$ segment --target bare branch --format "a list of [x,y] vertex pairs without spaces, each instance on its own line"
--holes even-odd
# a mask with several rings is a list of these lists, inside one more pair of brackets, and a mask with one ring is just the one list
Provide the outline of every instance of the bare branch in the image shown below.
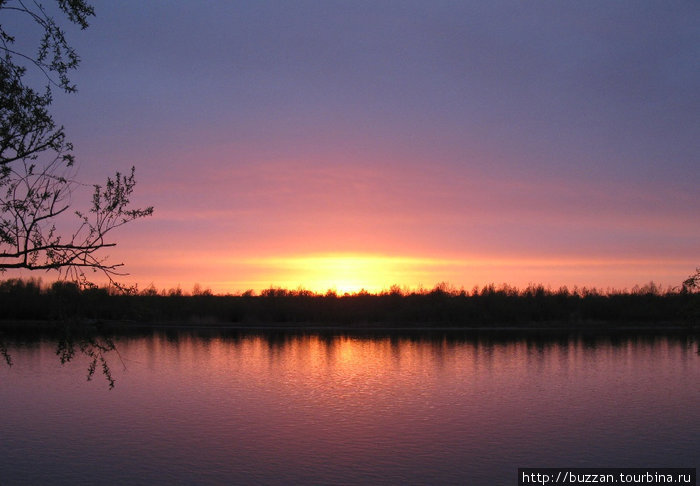
[[[80,59],[66,39],[64,31],[54,17],[38,1],[0,0],[0,13],[11,13],[28,16],[41,30],[37,53],[33,57],[14,48],[15,38],[7,29],[7,22],[0,23],[0,272],[8,269],[55,270],[63,278],[73,280],[83,286],[92,286],[84,272],[88,269],[103,273],[111,283],[122,289],[113,279],[121,274],[122,263],[110,263],[101,251],[116,244],[108,239],[114,230],[134,220],[151,215],[154,208],[132,208],[130,198],[136,184],[133,167],[127,176],[117,172],[114,178],[108,178],[104,186],[96,185],[87,211],[74,211],[75,219],[69,220],[67,211],[71,206],[71,197],[77,184],[69,174],[74,160],[72,144],[67,141],[63,127],[57,127],[48,110],[52,101],[51,87],[57,87],[67,92],[75,91],[67,74],[78,66]],[[70,21],[84,30],[95,10],[84,0],[56,0],[58,8]],[[38,68],[48,79],[43,95],[24,83],[24,76],[28,68]]]

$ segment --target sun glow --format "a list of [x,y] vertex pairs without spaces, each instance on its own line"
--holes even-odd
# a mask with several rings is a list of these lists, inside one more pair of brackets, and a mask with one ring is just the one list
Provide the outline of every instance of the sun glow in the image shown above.
[[[202,267],[205,257],[197,258],[192,271],[202,272],[208,269],[214,277],[210,281],[191,279],[218,293],[237,293],[249,290],[260,292],[268,288],[302,289],[322,294],[330,290],[339,294],[354,293],[364,290],[373,294],[391,290],[392,286],[398,285],[402,291],[429,290],[444,282],[456,290],[463,289],[469,291],[475,286],[506,283],[521,288],[540,283],[556,288],[562,285],[625,289],[650,280],[647,275],[675,272],[682,276],[687,266],[687,262],[671,260],[615,260],[555,257],[545,258],[498,258],[492,255],[451,255],[441,258],[410,255],[394,255],[363,253],[320,253],[265,256],[256,255],[245,258],[220,258],[211,260],[211,267]],[[155,285],[166,288],[183,284],[184,289],[193,288],[181,279]],[[665,281],[672,282],[680,280],[669,277]],[[168,268],[175,264],[168,263]]]
[[219,294],[239,294],[249,290],[255,293],[271,288],[294,290],[303,289],[322,294],[332,289],[339,294],[356,293],[362,290],[372,293],[387,291],[397,284],[403,292],[430,290],[443,282],[455,290],[470,291],[474,288],[490,284],[500,285],[505,283],[520,288],[542,283],[555,289],[561,286],[611,288],[622,290],[647,283],[652,280],[663,287],[677,285],[687,274],[688,262],[681,259],[610,259],[559,255],[539,258],[511,256],[506,258],[491,254],[449,254],[442,257],[404,254],[346,252],[300,253],[266,255],[262,253],[232,256],[228,250],[217,255],[208,253],[171,256],[149,254],[145,271],[154,277],[149,281],[125,280],[146,289],[151,283],[158,289],[174,289],[179,287],[187,293],[195,284]]
[[317,292],[333,290],[341,294],[358,292],[363,290],[374,293],[389,289],[392,285],[419,280],[430,277],[424,269],[438,265],[445,265],[449,262],[439,260],[375,255],[329,254],[323,255],[265,259],[255,262],[274,270],[277,277],[273,285],[288,288],[302,288]]

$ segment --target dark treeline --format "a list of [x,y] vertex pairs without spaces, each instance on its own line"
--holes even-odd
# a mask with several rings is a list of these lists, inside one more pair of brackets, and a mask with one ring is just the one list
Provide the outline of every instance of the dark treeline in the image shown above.
[[146,324],[157,323],[218,324],[239,326],[298,325],[365,327],[410,327],[553,326],[581,326],[616,325],[620,326],[697,325],[700,319],[700,293],[661,289],[653,284],[627,291],[605,291],[583,288],[550,290],[540,285],[531,285],[524,289],[491,285],[469,292],[455,290],[444,284],[422,291],[402,291],[396,287],[378,294],[364,292],[340,295],[330,291],[322,295],[305,290],[267,289],[258,294],[249,291],[239,295],[214,295],[197,287],[192,294],[186,295],[178,288],[162,293],[151,287],[145,291],[126,294],[102,288],[80,289],[72,283],[58,282],[45,286],[39,280],[13,280],[0,281],[0,319],[7,321],[47,321],[73,319],[104,321],[129,321]]

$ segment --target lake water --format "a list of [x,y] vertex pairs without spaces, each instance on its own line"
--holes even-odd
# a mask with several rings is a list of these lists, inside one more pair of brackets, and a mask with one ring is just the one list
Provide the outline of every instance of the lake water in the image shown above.
[[49,484],[517,484],[517,467],[697,467],[700,454],[700,357],[697,335],[598,336],[483,333],[376,334],[370,335],[239,332],[172,332],[115,338],[117,351],[105,354],[116,385],[112,390],[98,367],[92,380],[85,380],[90,360],[78,350],[72,361],[62,365],[56,354],[56,341],[5,339],[13,366],[0,362],[0,485]]

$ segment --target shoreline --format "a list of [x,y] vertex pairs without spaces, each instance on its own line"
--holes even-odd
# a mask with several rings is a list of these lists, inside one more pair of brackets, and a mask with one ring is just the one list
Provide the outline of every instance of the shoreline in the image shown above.
[[129,320],[72,319],[57,320],[0,320],[0,330],[49,330],[68,327],[88,330],[113,332],[137,330],[228,331],[261,331],[320,332],[326,331],[341,332],[415,332],[423,333],[436,332],[494,332],[503,333],[514,332],[597,332],[634,333],[652,331],[659,331],[700,333],[700,324],[686,322],[659,322],[655,323],[643,322],[620,323],[611,321],[596,321],[575,323],[557,322],[533,322],[514,324],[448,325],[444,323],[407,325],[393,324],[382,322],[371,323],[367,322],[354,324],[299,322],[240,323],[214,322],[209,320],[165,321],[146,322]]

